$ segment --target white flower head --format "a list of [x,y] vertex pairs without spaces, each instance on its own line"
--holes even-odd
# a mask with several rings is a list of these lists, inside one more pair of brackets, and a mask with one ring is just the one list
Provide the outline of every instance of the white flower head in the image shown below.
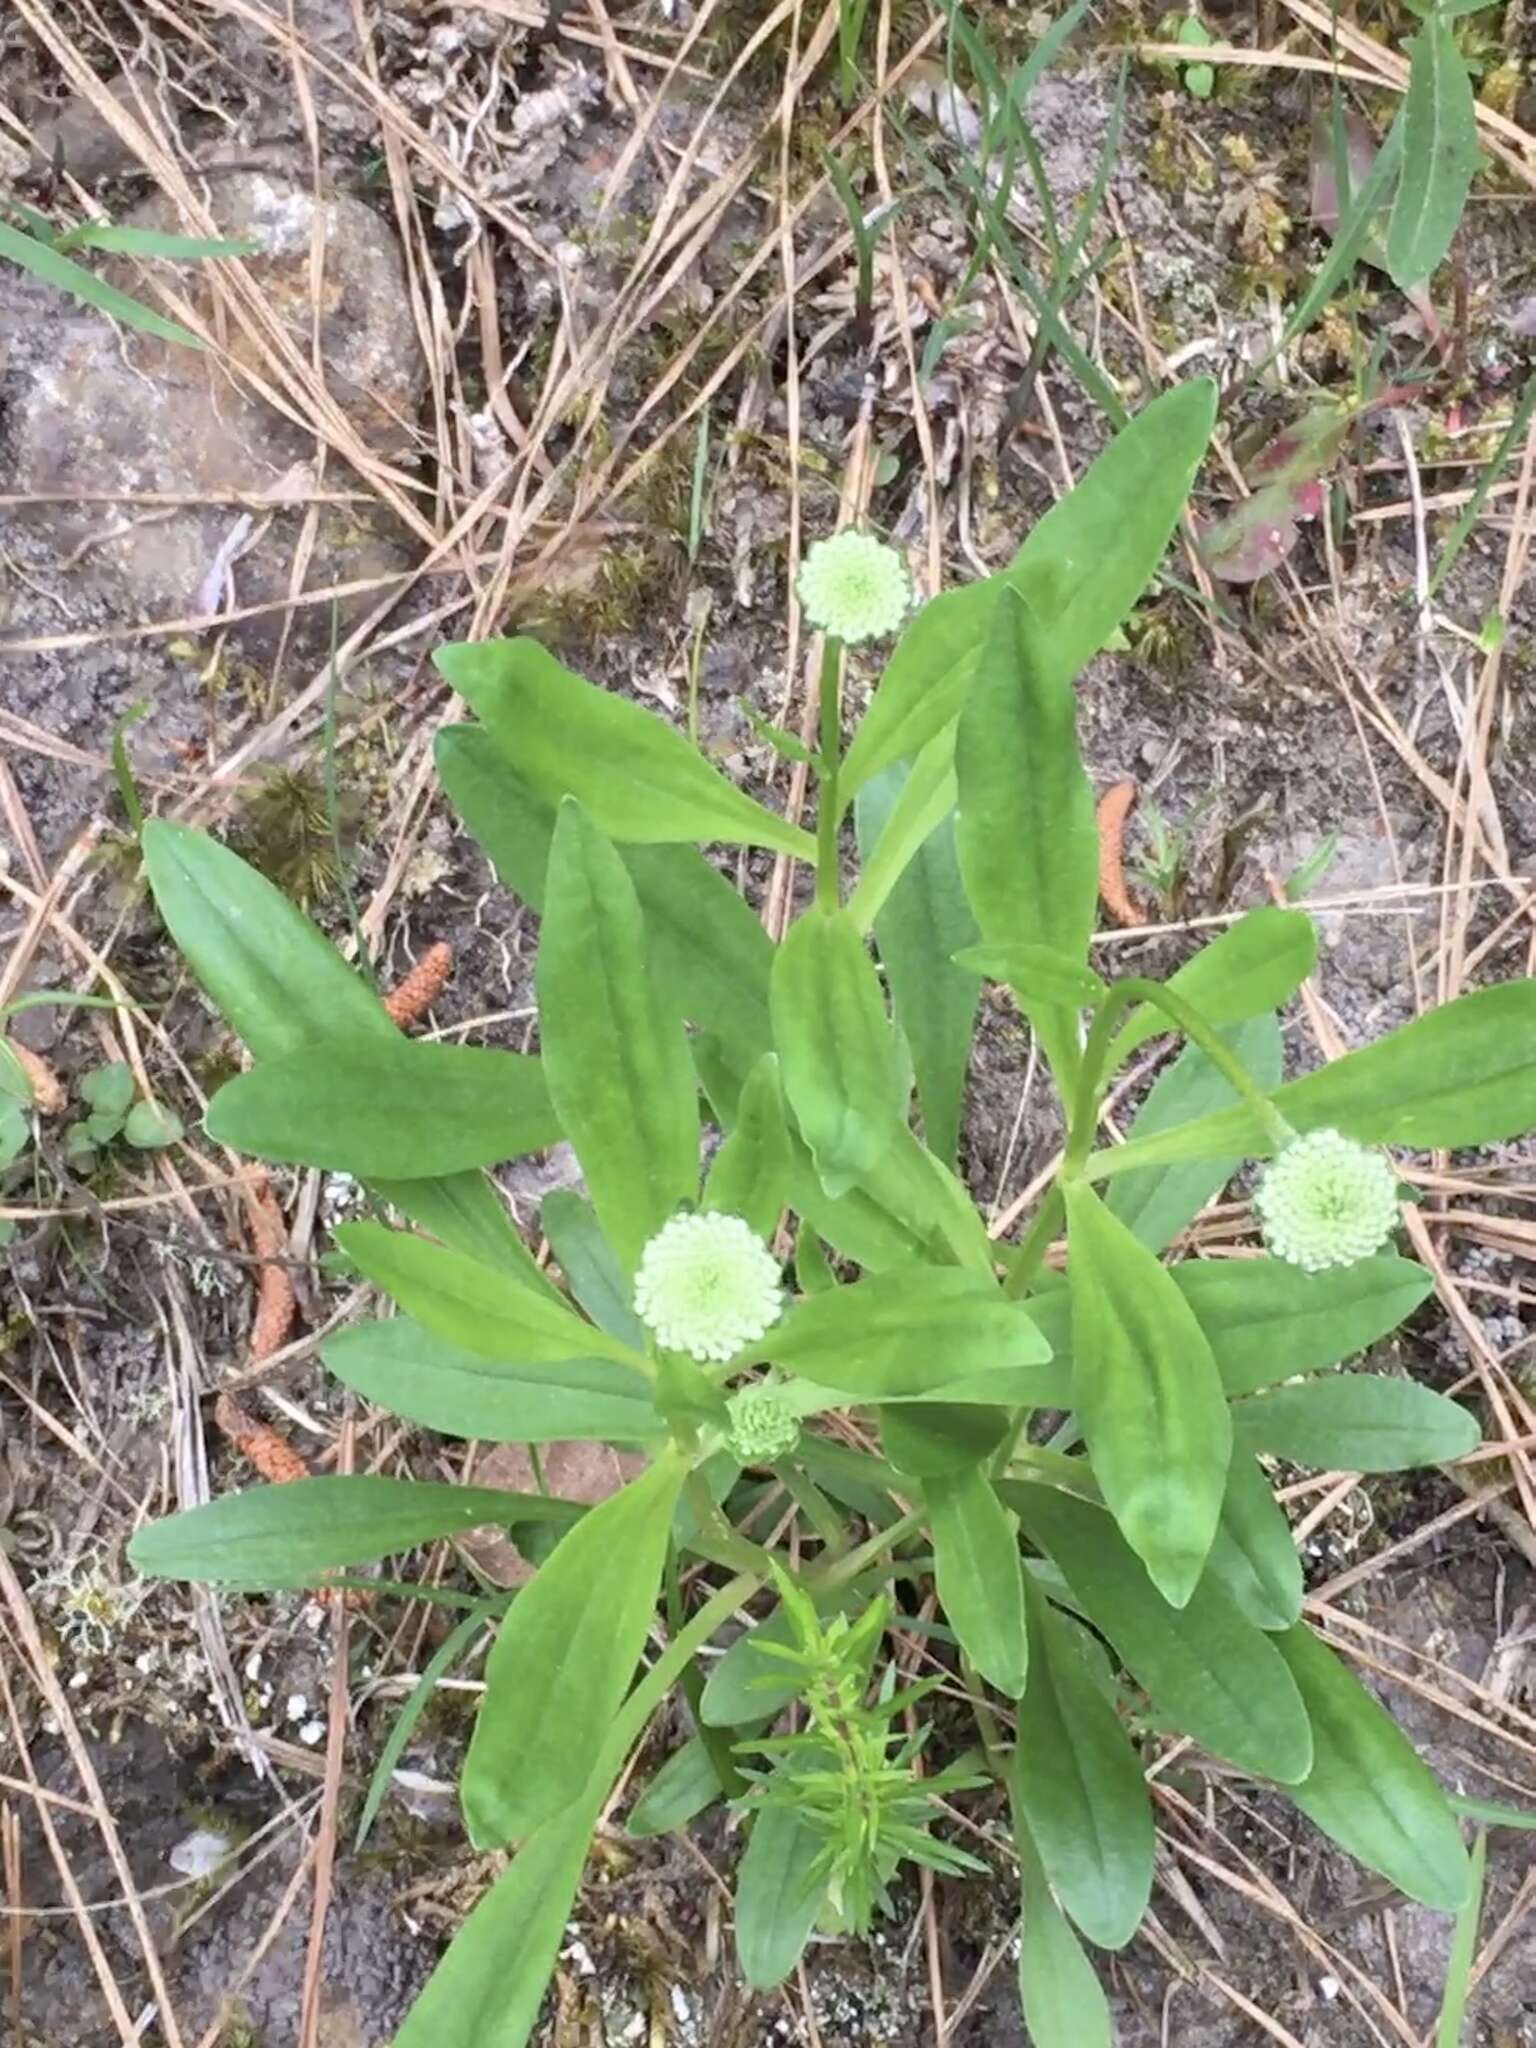
[[1390,1236],[1398,1220],[1397,1180],[1390,1163],[1380,1152],[1349,1139],[1335,1129],[1325,1128],[1311,1131],[1287,1144],[1263,1175],[1253,1196],[1265,1241],[1272,1254],[1310,1271],[1352,1264],[1376,1252]]
[[744,1218],[729,1214],[707,1212],[676,1214],[643,1248],[635,1284],[634,1307],[664,1349],[682,1352],[699,1361],[724,1362],[765,1334],[781,1315],[784,1301],[778,1265]]
[[778,1386],[771,1382],[758,1382],[741,1389],[731,1396],[727,1404],[729,1423],[728,1445],[733,1455],[744,1464],[768,1464],[787,1455],[797,1443],[801,1429],[800,1419]]
[[912,604],[912,587],[902,555],[867,533],[848,528],[832,538],[814,543],[804,557],[796,584],[800,603],[812,625],[849,645],[894,634],[902,625]]

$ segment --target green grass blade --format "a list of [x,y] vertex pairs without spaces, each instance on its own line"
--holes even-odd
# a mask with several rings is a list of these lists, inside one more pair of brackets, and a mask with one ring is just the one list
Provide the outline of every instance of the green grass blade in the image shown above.
[[44,281],[128,325],[174,343],[200,350],[206,345],[188,329],[150,309],[50,247],[0,221],[0,254]]
[[399,1712],[379,1756],[369,1784],[353,1847],[361,1851],[384,1799],[395,1768],[420,1717],[432,1699],[437,1684],[486,1621],[506,1605],[505,1596],[494,1595],[477,1602],[452,1629],[434,1653]]
[[1526,382],[1513,415],[1492,456],[1480,475],[1469,500],[1445,542],[1435,566],[1426,595],[1426,601],[1432,601],[1458,558],[1480,516],[1489,494],[1513,447],[1523,437],[1536,404],[1536,374]]
[[1486,1834],[1480,1830],[1475,1838],[1471,1854],[1471,1888],[1465,1905],[1457,1917],[1448,1964],[1444,1998],[1435,2037],[1435,2048],[1463,2048],[1465,2013],[1476,1949],[1482,1901],[1486,1856]]
[[87,222],[56,235],[51,246],[59,252],[77,249],[92,249],[147,258],[163,258],[175,260],[206,260],[262,254],[262,243],[252,238],[229,239],[194,237],[98,222]]

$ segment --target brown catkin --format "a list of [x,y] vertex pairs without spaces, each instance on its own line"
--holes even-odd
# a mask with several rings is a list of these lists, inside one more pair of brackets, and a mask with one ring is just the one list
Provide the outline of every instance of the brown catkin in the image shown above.
[[1142,925],[1146,919],[1128,893],[1123,873],[1123,845],[1125,825],[1136,800],[1137,788],[1134,781],[1128,779],[1115,783],[1098,802],[1096,813],[1099,840],[1098,871],[1099,894],[1106,908],[1120,926],[1132,928]]
[[272,1428],[256,1420],[228,1393],[219,1396],[215,1404],[214,1419],[224,1433],[264,1479],[279,1485],[311,1477],[306,1460]]
[[48,1062],[28,1047],[14,1039],[6,1039],[6,1048],[19,1066],[30,1088],[36,1107],[42,1115],[52,1116],[62,1113],[67,1101],[66,1091]]
[[448,981],[453,967],[453,949],[447,942],[439,941],[430,945],[417,964],[384,999],[384,1009],[399,1029],[407,1029],[426,1014]]
[[271,1262],[260,1267],[257,1285],[257,1302],[249,1346],[249,1363],[258,1365],[281,1347],[291,1326],[296,1306],[294,1288],[285,1265],[280,1262],[288,1246],[281,1210],[264,1176],[253,1188],[249,1197],[251,1242],[258,1256]]

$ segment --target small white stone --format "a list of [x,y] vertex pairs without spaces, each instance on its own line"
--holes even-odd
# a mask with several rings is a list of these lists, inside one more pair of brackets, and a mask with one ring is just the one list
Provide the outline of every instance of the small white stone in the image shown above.
[[201,1880],[210,1876],[227,1860],[234,1846],[233,1842],[220,1831],[209,1829],[198,1829],[183,1838],[169,1852],[168,1860],[172,1868],[182,1875],[194,1880]]
[[253,1683],[258,1679],[262,1666],[262,1654],[259,1650],[252,1652],[246,1661],[243,1670],[246,1681]]
[[306,1721],[298,1731],[300,1741],[309,1746],[317,1746],[325,1735],[326,1725],[323,1720],[317,1718]]
[[1325,2002],[1333,2003],[1339,1996],[1342,1989],[1341,1981],[1332,1975],[1322,1977],[1318,1983],[1318,1993]]
[[299,1722],[307,1716],[309,1704],[306,1696],[301,1693],[294,1693],[289,1696],[285,1709],[285,1718],[290,1722]]
[[75,1692],[82,1690],[90,1682],[90,1673],[83,1668],[73,1673],[68,1682],[69,1690]]

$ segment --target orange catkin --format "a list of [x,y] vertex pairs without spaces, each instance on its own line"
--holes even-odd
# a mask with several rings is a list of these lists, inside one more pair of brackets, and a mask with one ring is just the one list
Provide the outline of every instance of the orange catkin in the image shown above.
[[429,946],[415,967],[384,1000],[384,1009],[399,1029],[407,1029],[425,1015],[448,981],[453,967],[453,949],[447,942],[439,941]]
[[219,1395],[214,1408],[214,1419],[223,1432],[263,1478],[273,1483],[287,1483],[307,1478],[311,1475],[305,1459],[273,1429],[257,1421],[230,1394]]
[[1114,784],[1098,802],[1096,813],[1099,839],[1099,894],[1106,908],[1117,923],[1123,927],[1133,928],[1145,923],[1145,918],[1128,893],[1123,873],[1123,844],[1125,825],[1137,798],[1137,788],[1134,780],[1126,779]]
[[42,1115],[51,1116],[61,1114],[67,1103],[66,1091],[48,1062],[28,1047],[14,1039],[6,1039],[6,1048],[19,1066],[30,1088],[37,1108]]

